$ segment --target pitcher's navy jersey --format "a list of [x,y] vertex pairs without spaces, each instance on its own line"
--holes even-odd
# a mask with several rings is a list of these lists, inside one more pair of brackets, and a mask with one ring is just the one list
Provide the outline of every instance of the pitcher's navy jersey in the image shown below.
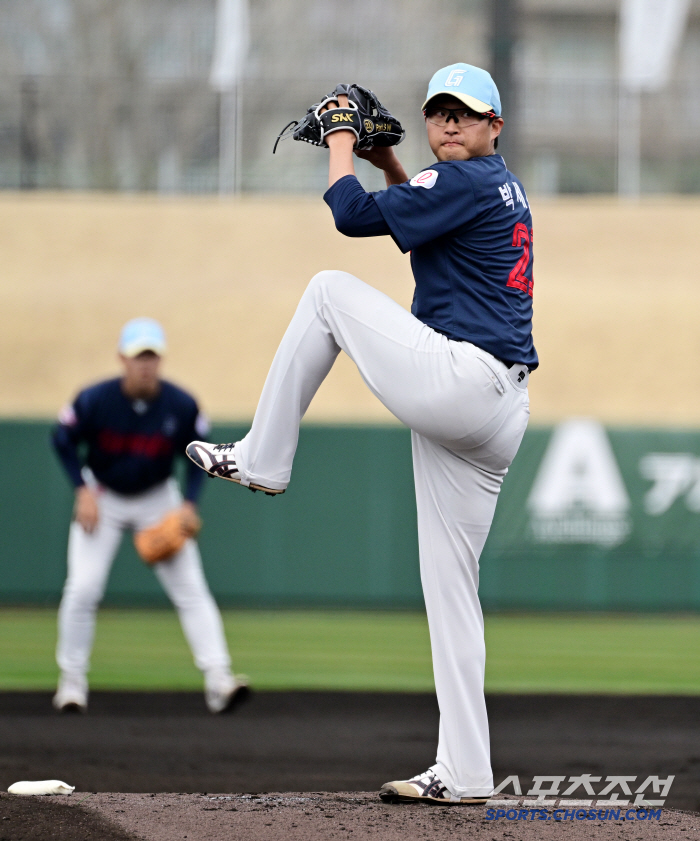
[[539,363],[532,339],[532,301],[533,289],[532,220],[524,187],[508,170],[500,154],[461,161],[438,162],[408,182],[367,195],[353,176],[346,176],[334,184],[325,197],[333,211],[337,227],[345,234],[364,236],[390,233],[403,252],[411,251],[411,264],[416,284],[412,313],[421,321],[451,339],[469,341],[506,362],[526,364],[533,371]]
[[[173,462],[176,455],[184,455],[186,445],[194,438],[203,438],[208,432],[207,420],[200,414],[195,398],[171,383],[160,380],[160,392],[152,401],[134,400],[123,394],[120,379],[111,379],[89,387],[80,392],[73,403],[63,409],[53,435],[53,443],[75,487],[83,484],[79,447],[86,445],[84,464],[92,471],[99,483],[120,494],[131,495],[143,492],[167,479],[173,473]],[[196,501],[204,473],[187,460],[187,477],[184,497],[191,501]]]

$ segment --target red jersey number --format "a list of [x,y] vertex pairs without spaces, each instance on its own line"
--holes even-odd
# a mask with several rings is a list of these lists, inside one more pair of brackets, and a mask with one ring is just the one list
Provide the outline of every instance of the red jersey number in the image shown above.
[[527,293],[532,297],[533,295],[533,280],[529,280],[525,274],[530,260],[530,243],[532,242],[533,234],[532,229],[528,230],[524,224],[519,222],[515,225],[512,243],[513,247],[522,248],[523,252],[509,275],[507,286],[518,289]]

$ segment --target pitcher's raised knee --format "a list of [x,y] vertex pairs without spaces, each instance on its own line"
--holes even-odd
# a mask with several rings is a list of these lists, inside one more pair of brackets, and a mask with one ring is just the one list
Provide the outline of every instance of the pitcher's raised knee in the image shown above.
[[336,270],[323,270],[312,277],[307,291],[321,292],[323,298],[327,300],[333,296],[334,290],[345,289],[350,285],[356,283],[362,283],[355,276],[347,272]]

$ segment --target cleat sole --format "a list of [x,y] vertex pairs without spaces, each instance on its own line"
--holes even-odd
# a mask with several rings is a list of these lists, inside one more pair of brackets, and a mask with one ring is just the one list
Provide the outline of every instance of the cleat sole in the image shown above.
[[463,798],[458,801],[450,801],[444,799],[401,793],[394,785],[386,784],[381,787],[379,794],[379,798],[386,803],[421,803],[433,805],[448,806],[470,806],[485,805],[489,798]]

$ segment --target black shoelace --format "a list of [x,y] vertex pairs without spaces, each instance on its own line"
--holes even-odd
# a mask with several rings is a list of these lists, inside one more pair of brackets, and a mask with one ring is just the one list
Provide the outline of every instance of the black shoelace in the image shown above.
[[234,448],[236,442],[230,442],[232,443],[227,443],[216,445],[213,450],[221,452]]

